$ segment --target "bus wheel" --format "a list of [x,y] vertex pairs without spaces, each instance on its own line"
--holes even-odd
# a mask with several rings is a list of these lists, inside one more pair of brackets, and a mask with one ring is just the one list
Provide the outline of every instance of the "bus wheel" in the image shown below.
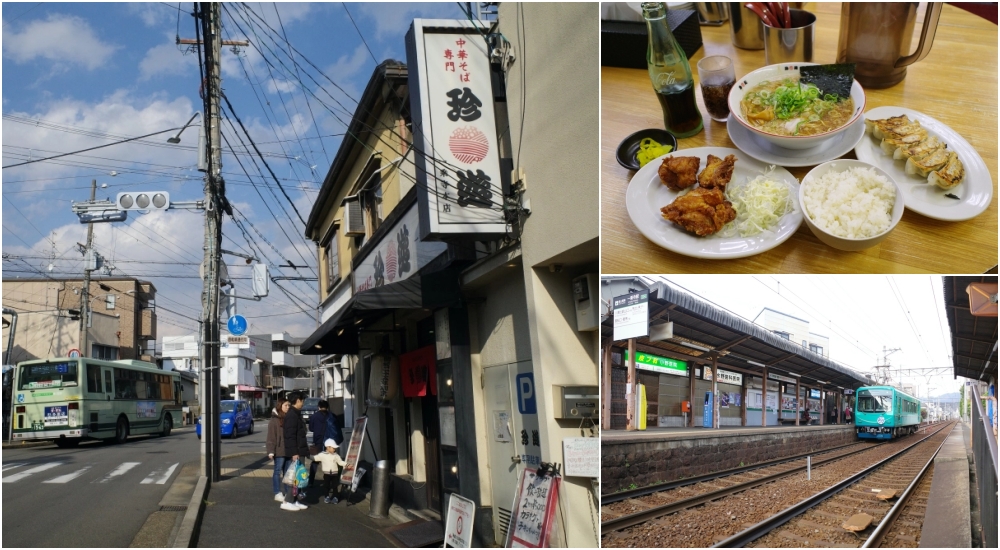
[[164,419],[164,425],[161,434],[162,437],[167,437],[171,434],[172,424],[172,416],[169,414],[167,414]]
[[120,417],[117,422],[115,435],[114,439],[115,443],[120,444],[124,443],[128,436],[128,422],[124,417]]
[[55,440],[56,446],[60,448],[71,448],[75,447],[79,444],[80,440],[79,438],[68,438],[62,437]]

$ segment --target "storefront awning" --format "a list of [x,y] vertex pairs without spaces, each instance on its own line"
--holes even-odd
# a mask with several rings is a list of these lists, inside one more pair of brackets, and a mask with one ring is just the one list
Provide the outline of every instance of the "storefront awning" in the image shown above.
[[301,353],[309,355],[344,354],[358,353],[358,333],[367,318],[380,317],[395,309],[441,308],[459,304],[461,300],[459,289],[459,276],[461,269],[448,254],[443,254],[422,268],[417,274],[402,281],[366,290],[355,295],[301,344]]
[[265,392],[268,390],[265,388],[263,388],[246,385],[237,385],[236,390],[242,392]]

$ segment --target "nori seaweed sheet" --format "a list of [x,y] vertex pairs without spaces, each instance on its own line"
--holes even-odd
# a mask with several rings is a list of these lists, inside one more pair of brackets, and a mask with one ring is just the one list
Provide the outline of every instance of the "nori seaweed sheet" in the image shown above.
[[800,82],[815,84],[822,94],[835,94],[842,99],[850,97],[856,64],[851,62],[842,64],[810,65],[800,67]]

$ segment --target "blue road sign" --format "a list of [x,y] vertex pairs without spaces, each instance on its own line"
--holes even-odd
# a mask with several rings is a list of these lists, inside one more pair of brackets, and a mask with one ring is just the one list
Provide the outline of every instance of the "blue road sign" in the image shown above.
[[536,414],[537,412],[535,397],[535,388],[533,378],[533,373],[523,373],[516,376],[516,383],[518,395],[518,409],[521,414]]
[[230,333],[237,336],[244,334],[248,328],[247,320],[241,315],[237,314],[229,318],[227,323],[227,327]]

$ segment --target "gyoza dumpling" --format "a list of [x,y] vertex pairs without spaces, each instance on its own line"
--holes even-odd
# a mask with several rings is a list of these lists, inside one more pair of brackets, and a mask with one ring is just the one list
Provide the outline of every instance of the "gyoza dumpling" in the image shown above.
[[921,159],[910,157],[907,161],[905,167],[905,173],[912,175],[918,175],[921,177],[927,177],[929,173],[941,169],[949,162],[951,153],[943,148],[936,151],[930,155]]
[[964,167],[957,154],[951,151],[947,165],[935,172],[928,173],[928,183],[936,185],[944,189],[951,189],[958,185],[964,179]]
[[939,149],[945,148],[948,146],[933,136],[931,136],[919,143],[914,145],[900,145],[894,152],[892,157],[896,160],[904,160],[913,157],[919,159],[927,156]]

